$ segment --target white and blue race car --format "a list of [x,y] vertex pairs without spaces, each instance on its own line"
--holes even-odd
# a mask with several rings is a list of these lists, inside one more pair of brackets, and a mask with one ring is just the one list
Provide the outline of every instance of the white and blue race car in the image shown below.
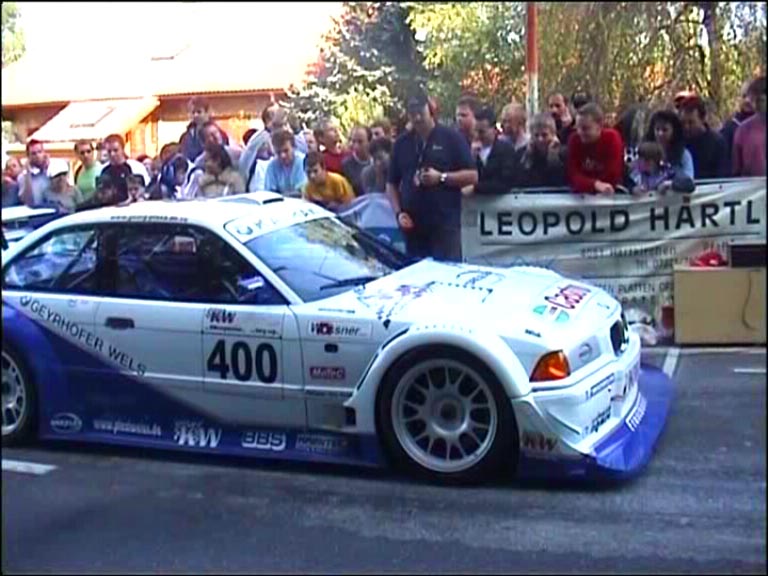
[[519,475],[622,476],[638,471],[648,460],[665,423],[674,387],[661,371],[640,365],[640,341],[628,331],[619,303],[601,290],[542,269],[519,268],[502,269],[424,260],[413,263],[381,241],[316,206],[270,193],[256,193],[216,200],[183,202],[148,202],[69,215],[39,228],[3,252],[2,438],[6,446],[33,436],[215,453],[376,465],[391,463],[413,474],[441,481],[479,481],[513,468]]

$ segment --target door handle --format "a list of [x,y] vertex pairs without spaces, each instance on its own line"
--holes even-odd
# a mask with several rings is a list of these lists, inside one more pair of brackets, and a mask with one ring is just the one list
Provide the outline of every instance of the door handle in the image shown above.
[[116,317],[108,317],[105,322],[105,325],[110,328],[117,330],[122,330],[131,329],[135,328],[134,320],[130,318]]

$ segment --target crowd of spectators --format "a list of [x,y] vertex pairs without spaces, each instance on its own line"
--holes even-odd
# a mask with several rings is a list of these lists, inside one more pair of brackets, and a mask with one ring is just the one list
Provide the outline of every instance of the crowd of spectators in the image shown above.
[[73,149],[76,161],[70,178],[70,163],[47,156],[43,143],[32,139],[26,144],[26,162],[9,157],[3,174],[2,207],[24,204],[31,207],[48,206],[67,212],[107,205],[125,205],[149,199],[188,200],[267,190],[306,199],[337,210],[365,194],[386,194],[412,255],[453,259],[460,258],[460,208],[462,195],[494,195],[516,190],[569,188],[578,194],[693,192],[696,181],[714,178],[766,175],[765,151],[766,84],[764,76],[744,84],[739,107],[718,133],[710,124],[704,100],[690,93],[675,99],[668,108],[651,110],[635,105],[613,124],[590,95],[553,93],[546,100],[547,110],[528,119],[525,107],[512,101],[498,112],[469,95],[459,99],[452,121],[441,120],[435,100],[420,92],[406,103],[407,121],[395,126],[384,117],[367,126],[357,124],[345,138],[331,119],[324,119],[310,129],[298,127],[286,110],[273,103],[262,112],[263,129],[249,129],[237,144],[216,121],[207,100],[196,96],[189,101],[189,123],[178,142],[164,145],[157,157],[127,158],[124,139],[115,133],[97,143],[79,140]]

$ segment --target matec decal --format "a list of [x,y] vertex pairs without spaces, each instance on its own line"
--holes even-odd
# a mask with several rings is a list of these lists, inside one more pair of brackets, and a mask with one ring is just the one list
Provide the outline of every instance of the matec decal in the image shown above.
[[52,416],[50,423],[51,427],[55,432],[64,434],[69,433],[78,433],[82,428],[82,422],[80,418],[74,414],[70,413],[60,413]]
[[545,301],[555,306],[568,310],[575,310],[587,297],[591,290],[587,288],[569,284],[559,289],[556,294],[545,297]]
[[318,380],[343,380],[346,378],[345,367],[319,367],[315,366],[310,368],[310,378]]
[[316,336],[361,339],[366,339],[370,338],[372,331],[371,324],[330,321],[315,321],[309,323],[309,334]]
[[279,452],[285,450],[287,443],[287,437],[285,433],[254,431],[249,431],[243,432],[241,439],[241,446],[244,448],[271,451]]
[[221,428],[209,428],[204,426],[199,422],[182,421],[180,422],[175,422],[174,437],[174,441],[181,446],[197,447],[202,448],[216,448],[221,440],[222,432]]
[[295,449],[299,451],[317,454],[332,455],[343,455],[348,449],[349,445],[349,441],[345,438],[327,435],[301,434],[297,434]]

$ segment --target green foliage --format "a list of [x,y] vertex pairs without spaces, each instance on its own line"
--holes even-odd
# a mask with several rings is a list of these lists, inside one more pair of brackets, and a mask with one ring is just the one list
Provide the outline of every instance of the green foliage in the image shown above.
[[326,37],[321,64],[307,84],[291,93],[288,106],[304,124],[310,125],[325,116],[336,118],[344,134],[357,122],[369,123],[382,114],[392,116],[398,113],[402,102],[413,89],[426,83],[426,73],[411,30],[406,22],[407,10],[398,3],[347,2],[343,14]]
[[525,47],[524,43],[525,3],[472,2],[468,3],[409,3],[410,12],[409,23],[421,38],[426,67],[433,72],[429,84],[430,91],[437,97],[445,111],[452,111],[462,93],[472,93],[498,108],[513,98],[522,100],[525,95]]
[[[548,92],[555,90],[570,94],[577,90],[589,90],[608,111],[620,110],[636,102],[667,103],[678,90],[690,89],[711,100],[722,117],[733,109],[743,82],[766,70],[766,3],[759,2],[627,2],[539,2],[539,68],[540,106]],[[344,14],[327,38],[328,46],[323,58],[324,66],[303,89],[294,94],[290,104],[306,118],[333,114],[346,129],[353,121],[368,121],[382,111],[392,117],[402,113],[405,98],[411,88],[426,85],[449,115],[461,93],[470,92],[498,108],[511,100],[524,101],[526,88],[525,69],[525,2],[384,3],[348,2]]]
[[25,48],[24,36],[23,31],[18,25],[19,13],[16,2],[3,2],[1,7],[2,9],[1,19],[2,29],[2,68],[17,60],[23,55]]

